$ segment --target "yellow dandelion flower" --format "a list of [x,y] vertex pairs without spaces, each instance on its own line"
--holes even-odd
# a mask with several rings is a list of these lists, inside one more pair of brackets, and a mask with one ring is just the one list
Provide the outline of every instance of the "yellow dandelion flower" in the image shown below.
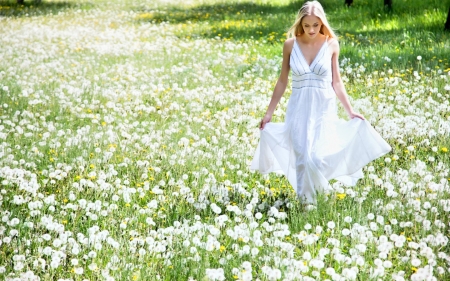
[[340,193],[336,194],[336,196],[339,200],[343,200],[346,196],[346,194],[344,193]]

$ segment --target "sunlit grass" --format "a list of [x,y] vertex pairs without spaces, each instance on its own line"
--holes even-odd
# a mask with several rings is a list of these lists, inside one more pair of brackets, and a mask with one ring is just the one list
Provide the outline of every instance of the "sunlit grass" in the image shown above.
[[[29,3],[19,8],[13,0],[0,5],[14,11],[0,14],[0,101],[0,279],[39,277],[43,280],[98,280],[234,280],[275,280],[276,275],[308,276],[312,280],[338,278],[402,280],[423,278],[430,267],[437,280],[448,280],[448,236],[450,201],[448,185],[450,178],[449,96],[450,92],[449,35],[441,31],[447,6],[437,1],[396,1],[392,14],[386,13],[377,1],[358,1],[349,9],[343,7],[343,1],[323,1],[331,23],[340,35],[342,76],[355,109],[362,112],[393,148],[391,153],[370,163],[364,170],[365,176],[355,188],[347,188],[332,180],[334,192],[319,195],[317,206],[303,206],[285,177],[274,174],[263,176],[247,169],[259,139],[258,122],[265,111],[280,70],[282,42],[300,4],[286,1],[186,1],[171,3],[160,1],[128,1],[64,2],[45,1],[38,7]],[[282,123],[290,92],[288,88],[272,121]]]
[[[443,25],[446,15],[446,7],[437,1],[425,4],[399,1],[395,4],[393,13],[387,13],[383,9],[381,4],[373,2],[356,1],[351,8],[347,8],[338,1],[324,1],[324,5],[331,23],[336,29],[341,41],[342,55],[354,59],[361,59],[361,53],[367,53],[366,57],[378,56],[387,56],[393,60],[394,64],[403,67],[409,67],[413,58],[412,54],[422,53],[423,58],[429,59],[428,55],[431,51],[441,59],[446,59],[449,55],[450,43],[448,33],[443,32]],[[164,8],[159,12],[155,11],[138,13],[137,19],[156,23],[163,22],[174,23],[176,28],[175,33],[182,38],[212,38],[219,37],[223,40],[243,41],[256,39],[262,43],[264,47],[272,45],[280,45],[286,36],[285,32],[293,20],[301,3],[287,2],[276,4],[243,1],[233,5],[222,3],[193,3]],[[261,48],[260,52],[267,53],[271,55],[278,54]],[[370,63],[367,67],[371,69]]]

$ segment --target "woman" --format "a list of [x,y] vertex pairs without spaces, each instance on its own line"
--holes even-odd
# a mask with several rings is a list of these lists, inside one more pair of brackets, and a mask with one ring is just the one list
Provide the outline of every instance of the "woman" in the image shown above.
[[[338,64],[339,48],[337,37],[330,27],[320,2],[308,1],[300,10],[295,22],[288,32],[288,36],[294,35],[285,41],[283,49],[283,59],[281,73],[276,85],[266,113],[260,123],[261,137],[252,163],[251,168],[264,174],[277,171],[284,173],[300,198],[308,203],[314,203],[317,193],[331,188],[328,180],[335,179],[353,187],[359,179],[363,177],[362,168],[371,161],[389,152],[391,148],[361,115],[353,110],[340,77]],[[272,115],[286,88],[290,69],[292,72],[292,94],[289,100],[284,123],[270,123]],[[335,95],[340,101],[351,120],[345,121],[338,118]]]

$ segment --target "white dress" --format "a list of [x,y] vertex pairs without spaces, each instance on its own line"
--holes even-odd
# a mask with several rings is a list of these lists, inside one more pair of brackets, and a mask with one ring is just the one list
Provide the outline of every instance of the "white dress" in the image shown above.
[[294,45],[290,57],[290,66],[292,73],[292,93],[288,103],[285,119],[285,123],[267,123],[261,133],[259,142],[250,168],[265,174],[272,172],[282,172],[296,191],[298,196],[305,201],[314,203],[317,193],[331,188],[328,180],[335,179],[348,186],[354,186],[359,178],[363,177],[362,168],[371,161],[389,152],[391,147],[372,127],[368,121],[357,118],[346,121],[338,118],[337,113],[336,97],[332,84],[331,54],[328,49],[328,39],[322,46],[312,63],[308,65],[295,39]]

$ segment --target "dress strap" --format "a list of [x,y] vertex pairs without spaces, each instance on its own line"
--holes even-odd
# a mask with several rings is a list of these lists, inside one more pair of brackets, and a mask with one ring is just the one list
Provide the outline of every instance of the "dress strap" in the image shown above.
[[292,54],[293,49],[294,51],[295,46],[297,43],[297,36],[295,36],[293,37],[294,41],[291,51]]
[[325,46],[326,44],[326,49],[328,49],[329,45],[328,40],[329,36],[327,35],[326,34],[326,39],[324,43]]

